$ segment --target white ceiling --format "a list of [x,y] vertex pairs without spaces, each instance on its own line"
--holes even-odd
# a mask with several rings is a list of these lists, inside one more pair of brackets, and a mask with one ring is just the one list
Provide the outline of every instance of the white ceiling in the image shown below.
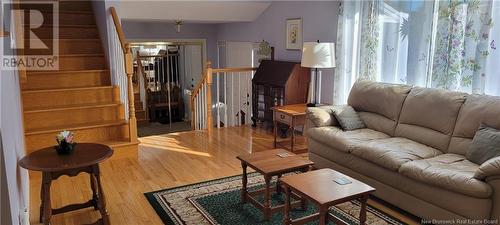
[[151,21],[165,21],[169,22],[179,20],[189,23],[218,23],[241,22],[248,22],[253,21],[259,17],[269,6],[270,2],[216,1],[178,1],[158,0],[156,1],[121,1],[117,6],[119,17],[124,20]]

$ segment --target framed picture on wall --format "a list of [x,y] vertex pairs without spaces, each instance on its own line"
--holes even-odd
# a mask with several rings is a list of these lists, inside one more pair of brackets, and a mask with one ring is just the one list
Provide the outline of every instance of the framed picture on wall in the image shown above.
[[286,24],[286,49],[289,50],[301,50],[302,46],[302,19],[300,18],[290,18],[292,19],[287,19]]

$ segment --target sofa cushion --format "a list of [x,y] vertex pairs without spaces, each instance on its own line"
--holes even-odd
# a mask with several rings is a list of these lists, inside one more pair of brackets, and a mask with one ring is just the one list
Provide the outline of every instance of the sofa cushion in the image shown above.
[[415,160],[430,158],[442,154],[440,151],[408,139],[396,137],[396,138],[381,139],[375,140],[367,141],[358,145],[353,149],[352,154],[365,159],[388,169],[396,171],[405,163]]
[[[450,140],[460,108],[463,104],[467,94],[458,92],[452,92],[438,89],[426,88],[413,88],[408,95],[404,103],[399,119],[399,123],[396,129],[395,135],[408,138],[436,148],[442,151],[447,151]],[[422,137],[427,135],[420,133],[422,132],[429,132],[428,136],[433,136],[432,131],[434,131],[442,134],[447,137],[439,140],[436,144],[435,140],[429,141],[425,138],[418,139],[415,135]],[[402,132],[403,128],[399,125],[412,125],[427,128],[429,131],[423,130],[419,133],[406,132]]]
[[404,175],[422,182],[460,193],[479,198],[488,198],[492,193],[491,186],[480,180],[474,178],[474,175],[479,166],[469,161],[462,155],[448,153],[437,156],[433,158],[413,161],[402,165],[398,172]]
[[357,113],[351,106],[338,106],[333,109],[333,113],[336,119],[344,131],[350,131],[358,129],[366,128],[366,126]]
[[495,157],[500,156],[500,130],[496,129],[482,125],[476,133],[471,144],[470,145],[466,155],[466,158],[470,161],[479,165],[480,165],[490,159]]
[[393,136],[397,123],[397,122],[387,118],[379,114],[368,112],[359,111],[358,114],[361,118],[366,126],[368,128],[388,134],[389,136]]
[[[500,129],[500,107],[500,97],[496,96],[478,95],[469,95],[461,108],[457,119],[455,128],[453,133],[453,137],[450,144],[448,152],[465,155],[469,145],[476,132],[479,128],[481,124],[498,129]],[[467,141],[462,139],[470,139]]]
[[352,88],[348,98],[348,104],[353,107],[357,111],[362,111],[376,113],[384,116],[394,121],[397,121],[404,101],[411,88],[411,86],[395,84],[380,83],[363,80],[357,80]]
[[329,126],[334,126],[338,125],[338,123],[333,114],[332,107],[330,106],[322,106],[318,107],[308,107],[306,110],[306,115],[307,119],[308,119],[313,122],[313,123],[316,127]]
[[408,138],[412,140],[429,146],[437,149],[441,151],[445,151],[448,147],[450,139],[450,136],[434,130],[428,128],[415,125],[405,124],[398,124],[396,129],[395,136]]
[[368,129],[361,129],[350,131],[344,131],[340,128],[331,126],[325,127],[318,127],[312,128],[307,131],[307,135],[308,137],[338,150],[346,152],[351,152],[353,148],[361,143],[371,140],[389,138],[389,136],[383,133],[374,130]]

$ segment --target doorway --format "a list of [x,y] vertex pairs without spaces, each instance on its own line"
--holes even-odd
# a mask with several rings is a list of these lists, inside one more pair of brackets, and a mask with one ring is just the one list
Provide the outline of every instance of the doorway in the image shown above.
[[205,41],[144,41],[131,43],[134,61],[134,86],[136,109],[136,115],[138,122],[138,136],[142,137],[147,136],[165,134],[175,132],[187,131],[192,129],[190,123],[191,118],[190,111],[190,93],[200,80],[202,76],[203,66],[205,59]]

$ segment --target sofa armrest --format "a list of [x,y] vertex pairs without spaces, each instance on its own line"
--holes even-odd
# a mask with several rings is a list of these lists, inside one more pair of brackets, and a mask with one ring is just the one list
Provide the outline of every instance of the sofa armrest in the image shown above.
[[493,188],[492,203],[492,208],[490,216],[490,220],[494,221],[498,221],[496,222],[497,224],[499,220],[500,222],[500,175],[491,175],[493,176],[489,176],[484,180]]
[[482,164],[480,166],[476,171],[474,175],[474,178],[478,179],[483,180],[489,177],[496,176],[500,176],[500,156],[498,156],[488,160]]
[[306,111],[306,117],[309,122],[311,122],[310,125],[315,127],[334,126],[338,126],[339,124],[338,122],[335,118],[333,114],[333,109],[332,111],[333,106],[321,106],[319,107],[308,107]]

